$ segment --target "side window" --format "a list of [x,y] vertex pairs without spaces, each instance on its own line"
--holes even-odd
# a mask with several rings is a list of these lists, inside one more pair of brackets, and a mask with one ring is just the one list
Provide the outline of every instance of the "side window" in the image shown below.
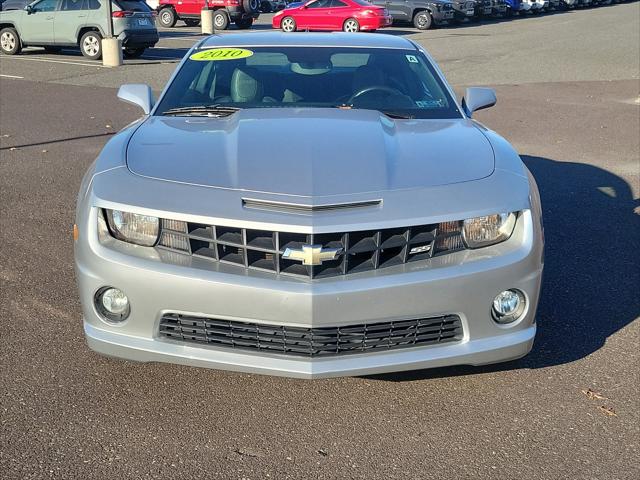
[[63,11],[73,11],[82,10],[84,0],[62,0],[61,9]]
[[331,4],[331,8],[347,7],[348,5],[340,0],[332,0]]
[[33,9],[37,12],[52,12],[57,10],[58,2],[59,4],[58,0],[41,0],[41,1],[35,4]]
[[316,1],[307,5],[308,10],[309,9],[322,8],[329,8],[331,5],[331,1],[333,0],[316,0]]
[[88,10],[96,10],[100,9],[101,5],[99,1],[97,0],[85,0],[84,4],[83,9]]

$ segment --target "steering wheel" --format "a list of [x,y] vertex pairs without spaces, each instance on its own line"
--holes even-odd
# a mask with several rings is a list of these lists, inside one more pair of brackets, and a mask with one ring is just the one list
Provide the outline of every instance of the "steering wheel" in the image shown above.
[[373,85],[375,86],[366,87],[353,94],[345,103],[350,104],[355,100],[363,95],[373,91],[378,91],[385,92],[391,95],[400,95],[404,96],[404,94],[399,90],[395,88],[391,87],[378,85]]

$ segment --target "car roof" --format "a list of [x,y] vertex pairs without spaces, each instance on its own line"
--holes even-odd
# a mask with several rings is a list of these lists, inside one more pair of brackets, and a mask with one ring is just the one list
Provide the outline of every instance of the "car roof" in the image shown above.
[[235,34],[213,35],[202,40],[196,47],[200,49],[216,47],[249,47],[272,46],[344,47],[404,49],[416,49],[415,45],[404,37],[375,33],[345,33],[341,32],[313,33],[303,32],[291,33],[277,32],[271,32],[239,33]]

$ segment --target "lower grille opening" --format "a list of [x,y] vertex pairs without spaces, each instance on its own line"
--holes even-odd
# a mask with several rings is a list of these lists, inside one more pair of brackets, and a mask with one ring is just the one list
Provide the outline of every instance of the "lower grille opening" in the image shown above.
[[218,347],[247,350],[257,350],[283,354],[311,357],[361,353],[444,343],[462,340],[463,330],[460,318],[456,315],[447,315],[428,318],[332,327],[303,328],[261,324],[191,316],[171,313],[163,315],[160,322],[159,331],[160,337],[185,342],[214,345]]

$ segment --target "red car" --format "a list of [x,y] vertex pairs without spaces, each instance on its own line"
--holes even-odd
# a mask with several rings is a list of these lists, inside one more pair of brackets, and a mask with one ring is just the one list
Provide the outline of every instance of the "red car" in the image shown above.
[[214,10],[213,21],[215,30],[226,30],[231,22],[235,23],[238,29],[248,29],[258,17],[260,4],[258,0],[207,0],[163,0],[146,0],[149,5],[158,11],[158,21],[164,28],[172,28],[178,20],[183,20],[187,26],[193,27],[200,23],[201,11],[207,4],[209,9]]
[[272,22],[273,28],[281,29],[285,32],[292,32],[298,30],[342,30],[346,32],[371,31],[392,25],[392,18],[386,8],[373,5],[365,0],[311,0],[280,11],[274,15]]

